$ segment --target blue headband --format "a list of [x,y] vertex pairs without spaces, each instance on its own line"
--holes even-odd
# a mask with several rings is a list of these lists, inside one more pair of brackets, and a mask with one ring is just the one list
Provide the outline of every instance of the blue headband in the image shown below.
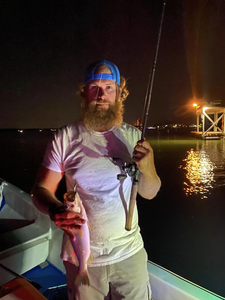
[[[100,79],[109,79],[115,81],[120,85],[120,73],[116,65],[109,61],[105,60],[99,60],[89,65],[86,71],[85,78],[85,84],[91,80]],[[111,74],[102,73],[96,74],[94,73],[97,66],[99,66],[100,65],[107,65],[109,68],[111,72]]]

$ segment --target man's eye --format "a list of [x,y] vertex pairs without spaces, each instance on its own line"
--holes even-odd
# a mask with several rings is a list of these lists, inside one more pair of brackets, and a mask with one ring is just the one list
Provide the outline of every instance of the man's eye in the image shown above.
[[91,90],[95,90],[99,87],[95,86],[89,86],[89,89]]
[[107,86],[107,89],[110,90],[112,89],[112,86]]

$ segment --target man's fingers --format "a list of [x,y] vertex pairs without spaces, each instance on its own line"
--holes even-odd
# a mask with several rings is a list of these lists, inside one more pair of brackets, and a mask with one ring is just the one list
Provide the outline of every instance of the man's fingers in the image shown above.
[[152,149],[149,143],[145,140],[140,140],[137,142],[137,146],[139,146],[146,149],[151,150]]
[[55,219],[55,220],[62,219],[68,219],[81,218],[81,214],[75,212],[69,211],[65,211],[64,209],[64,211],[57,213],[54,215]]
[[82,230],[82,225],[87,221],[82,218],[81,219],[81,214],[73,212],[67,211],[61,211],[63,212],[56,213],[54,216],[54,221],[57,227],[61,228],[74,242],[76,238],[75,239],[74,231]]
[[138,163],[144,156],[140,154],[138,154],[132,158],[135,163]]
[[70,230],[82,230],[82,226],[80,225],[75,224],[73,225],[61,225],[60,228],[64,230],[64,229],[72,231]]
[[56,219],[55,222],[57,224],[67,224],[65,225],[69,224],[67,225],[72,224],[79,224],[81,225],[85,223],[86,221],[84,219],[78,218],[69,219],[59,218],[61,219]]
[[82,226],[85,222],[86,221],[82,219],[78,220],[74,220],[68,219],[70,220],[55,221],[55,224],[60,228],[65,229],[69,229],[82,230]]
[[135,151],[139,152],[146,153],[150,152],[151,148],[149,144],[149,147],[145,147],[141,145],[136,145],[134,149]]
[[144,149],[142,146],[140,149],[137,147],[135,147],[135,150],[133,152],[133,159],[135,159],[133,160],[142,158],[147,155],[149,154],[147,153],[151,152],[147,149]]
[[149,143],[146,141],[140,140],[142,141],[138,141],[137,144],[134,149],[133,154],[133,161],[136,162],[143,158],[143,157],[147,156],[152,153],[153,150],[152,149]]

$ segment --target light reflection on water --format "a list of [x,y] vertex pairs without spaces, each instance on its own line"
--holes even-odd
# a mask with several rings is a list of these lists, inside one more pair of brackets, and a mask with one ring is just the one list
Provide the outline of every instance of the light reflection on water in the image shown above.
[[186,152],[185,157],[180,168],[184,169],[184,172],[186,179],[183,183],[184,185],[184,191],[187,196],[195,194],[201,195],[201,199],[207,198],[207,195],[211,194],[211,189],[220,187],[225,185],[225,165],[224,140],[220,141],[210,140],[204,141],[198,141],[195,149],[192,148]]

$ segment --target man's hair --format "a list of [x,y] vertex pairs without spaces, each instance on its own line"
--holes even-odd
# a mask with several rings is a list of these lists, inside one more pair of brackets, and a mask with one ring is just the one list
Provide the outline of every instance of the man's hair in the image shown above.
[[127,84],[126,80],[122,75],[120,78],[120,86],[118,86],[117,82],[116,84],[118,89],[121,88],[120,102],[121,100],[122,104],[127,98],[129,94],[129,92],[127,88]]

